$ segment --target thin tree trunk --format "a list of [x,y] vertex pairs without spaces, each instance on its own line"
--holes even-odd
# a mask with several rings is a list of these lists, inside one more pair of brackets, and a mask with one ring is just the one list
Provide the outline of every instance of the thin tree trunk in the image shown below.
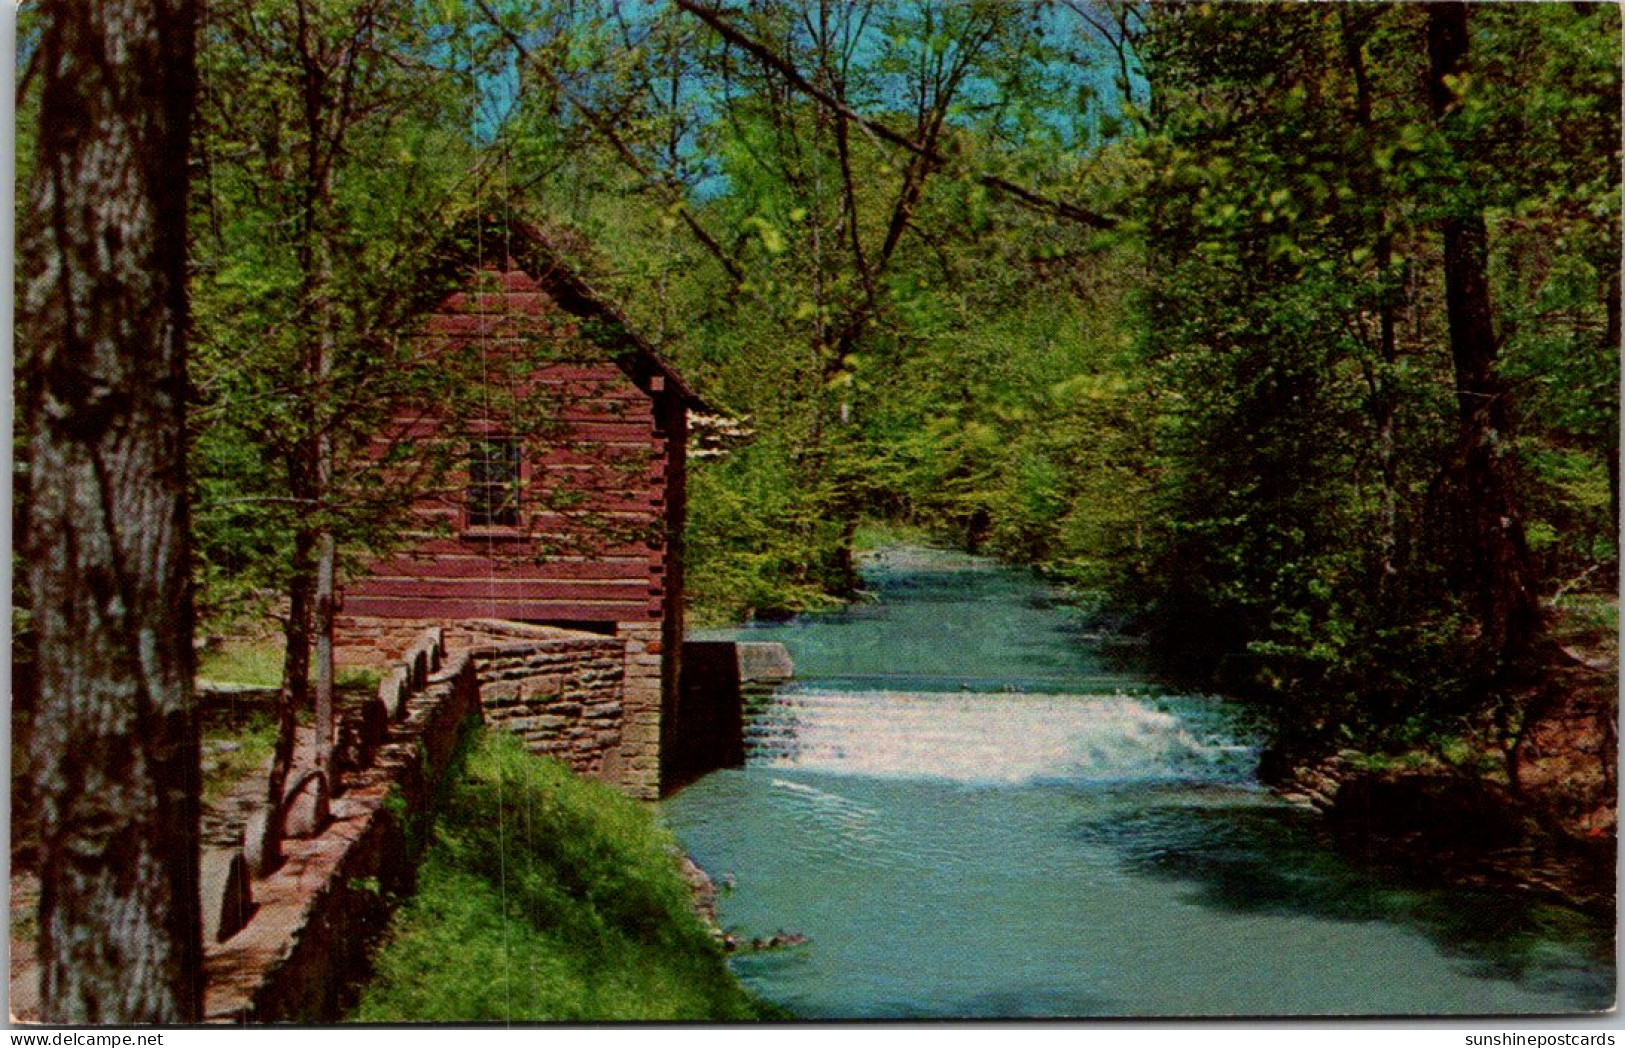
[[[330,74],[319,58],[314,29],[304,2],[296,3],[297,45],[303,68],[302,88],[305,123],[305,188],[300,259],[305,278],[305,298],[315,328],[306,359],[313,392],[307,419],[313,430],[309,448],[314,486],[316,559],[314,585],[314,633],[317,676],[313,763],[331,794],[330,760],[333,740],[333,626],[336,549],[329,512],[333,463],[331,390],[334,350],[331,255],[325,220],[331,209],[332,174],[337,142],[328,140]],[[334,118],[342,128],[345,116],[341,111]]]
[[[1505,662],[1529,651],[1538,636],[1541,622],[1534,568],[1510,480],[1511,416],[1510,393],[1497,371],[1497,348],[1488,275],[1488,234],[1481,209],[1457,205],[1442,224],[1446,302],[1460,418],[1462,466],[1460,496],[1465,502],[1468,550],[1466,562],[1482,634],[1490,652]],[[1458,102],[1450,80],[1466,71],[1469,53],[1468,12],[1461,1],[1429,4],[1427,30],[1430,65],[1430,98],[1435,119],[1448,128]]]
[[315,768],[321,772],[330,795],[337,792],[331,766],[335,737],[334,714],[334,632],[336,553],[335,539],[330,528],[323,528],[319,539],[315,613],[316,701]]
[[44,6],[40,166],[29,199],[41,225],[25,246],[23,311],[32,487],[27,552],[38,634],[39,704],[31,747],[40,834],[41,1018],[51,1023],[197,1022],[201,1008],[201,939],[198,888],[199,748],[194,669],[184,435],[185,394],[187,146],[194,85],[194,7],[188,0],[57,0]]
[[[1380,557],[1377,584],[1377,600],[1384,600],[1397,570],[1395,563],[1398,544],[1398,462],[1395,399],[1391,386],[1398,357],[1393,295],[1387,285],[1393,258],[1393,238],[1389,228],[1386,208],[1379,215],[1379,227],[1375,240],[1375,268],[1382,285],[1379,304],[1379,357],[1382,365],[1370,372],[1371,404],[1382,482],[1380,501],[1381,532],[1378,538]],[[1375,127],[1372,109],[1372,91],[1364,54],[1364,42],[1350,23],[1349,8],[1338,10],[1340,35],[1356,87],[1356,120],[1370,147],[1374,148]],[[1358,174],[1361,190],[1372,199],[1382,199],[1381,178],[1373,164],[1362,165]]]
[[[312,586],[316,536],[312,529],[302,527],[295,530],[290,574],[288,618],[284,629],[285,645],[282,681],[278,696],[278,731],[267,789],[267,814],[261,842],[262,874],[278,867],[281,861],[282,825],[279,815],[295,754],[297,738],[297,710],[308,707],[310,700],[309,676],[311,656]],[[295,450],[289,465],[296,471],[303,468],[303,452]],[[296,481],[295,491],[304,487]]]
[[[332,522],[327,513],[333,485],[333,450],[332,427],[336,421],[330,411],[318,412],[315,470],[319,518],[317,524],[314,633],[316,665],[314,756],[316,769],[321,773],[330,796],[335,792],[331,764],[334,742],[334,624],[336,589],[336,545]],[[318,315],[321,329],[318,335],[314,385],[320,398],[329,398],[334,355],[332,308],[325,296],[332,283],[330,257],[325,242],[318,245],[318,278],[324,297]]]

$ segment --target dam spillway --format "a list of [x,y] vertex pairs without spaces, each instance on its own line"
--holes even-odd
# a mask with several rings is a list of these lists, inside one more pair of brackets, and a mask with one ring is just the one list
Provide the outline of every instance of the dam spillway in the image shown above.
[[833,615],[732,632],[729,637],[785,643],[796,663],[797,680],[750,707],[745,728],[746,767],[707,775],[664,804],[666,818],[700,865],[735,888],[721,896],[722,921],[746,939],[788,929],[809,936],[806,946],[737,956],[734,968],[755,991],[804,1018],[882,1018],[1557,1013],[1607,1007],[1613,996],[1612,929],[1579,914],[1507,891],[1461,888],[1348,851],[1313,813],[1275,799],[1253,777],[1261,735],[1244,710],[1215,697],[1172,694],[1083,632],[1078,619],[1033,577],[977,559],[925,550],[894,550],[870,560],[863,570],[878,599]]

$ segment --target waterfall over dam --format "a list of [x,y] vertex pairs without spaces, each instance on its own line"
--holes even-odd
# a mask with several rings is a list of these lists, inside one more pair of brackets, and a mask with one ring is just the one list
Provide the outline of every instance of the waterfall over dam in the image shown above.
[[829,615],[705,635],[713,639],[782,642],[794,660],[796,680],[746,704],[745,767],[708,774],[663,804],[664,815],[697,862],[723,884],[721,919],[743,942],[785,930],[808,936],[805,945],[736,955],[734,969],[757,992],[803,1018],[1022,1018],[1026,1017],[1558,1013],[1604,1008],[1613,1002],[1612,927],[1513,892],[1455,886],[1348,851],[1314,813],[1282,802],[1255,782],[1262,733],[1246,711],[1218,697],[1170,694],[1157,685],[1150,667],[1121,659],[1031,575],[960,555],[913,549],[886,551],[863,566],[875,599]]
[[1231,719],[1214,700],[1107,694],[950,693],[888,690],[870,691],[804,685],[787,689],[746,722],[747,754],[761,767],[911,779],[938,779],[962,783],[1125,782],[1247,783],[1257,763],[1257,740],[1238,738]]

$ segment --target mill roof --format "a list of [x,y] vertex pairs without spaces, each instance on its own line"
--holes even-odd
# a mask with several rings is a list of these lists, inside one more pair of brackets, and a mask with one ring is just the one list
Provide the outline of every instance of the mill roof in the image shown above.
[[584,235],[560,223],[511,214],[501,218],[474,214],[454,228],[451,239],[456,246],[448,258],[466,271],[494,253],[505,254],[509,268],[523,271],[565,311],[590,323],[591,339],[609,351],[617,365],[646,393],[663,387],[678,395],[691,412],[714,411],[684,378],[637,330],[609,295],[600,291],[595,273],[604,267]]

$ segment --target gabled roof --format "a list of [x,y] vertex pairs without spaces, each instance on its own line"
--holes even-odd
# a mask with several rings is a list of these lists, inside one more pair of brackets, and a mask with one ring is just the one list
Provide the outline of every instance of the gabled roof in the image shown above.
[[531,277],[563,310],[591,323],[592,339],[614,354],[615,363],[644,391],[652,394],[662,387],[680,397],[689,410],[707,412],[713,410],[678,373],[634,328],[623,312],[593,286],[586,274],[595,256],[585,237],[567,227],[514,215],[503,218],[473,214],[456,226],[451,239],[466,246],[460,251],[465,268],[477,265],[479,261],[467,257],[467,243],[483,243],[487,254],[497,245],[508,254],[509,268],[517,268]]

